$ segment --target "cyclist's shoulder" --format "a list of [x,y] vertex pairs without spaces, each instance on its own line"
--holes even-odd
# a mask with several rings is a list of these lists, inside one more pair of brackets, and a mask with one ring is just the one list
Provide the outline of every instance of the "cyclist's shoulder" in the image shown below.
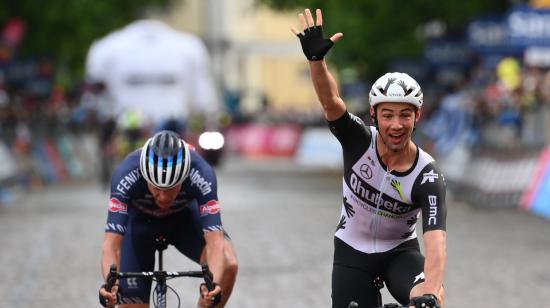
[[141,177],[139,166],[140,164],[140,156],[141,150],[136,150],[127,155],[119,164],[113,173],[112,180],[113,185],[120,183],[124,184],[126,182],[130,181],[132,184],[138,181]]
[[330,129],[334,134],[347,136],[352,135],[358,132],[361,134],[365,134],[369,136],[369,138],[376,133],[376,128],[365,123],[365,121],[360,117],[346,110],[338,119],[332,120],[327,121]]
[[138,149],[133,151],[126,155],[126,157],[118,164],[119,168],[126,169],[134,169],[135,167],[139,167],[141,151],[141,149]]
[[419,146],[418,147],[418,153],[419,151],[418,160],[418,165],[422,167],[423,170],[429,169],[433,169],[437,172],[441,173],[441,171],[438,164],[436,160],[431,154],[424,150]]
[[340,124],[338,123],[353,121],[353,122],[362,126],[367,126],[362,118],[353,113],[348,110],[345,110],[345,111],[341,116],[336,119],[332,120],[326,120],[331,124]]
[[415,167],[416,172],[414,173],[415,179],[415,184],[413,187],[413,193],[416,192],[424,191],[426,187],[433,185],[436,187],[441,183],[445,188],[445,180],[443,174],[436,161],[429,153],[418,147],[418,155],[416,169]]
[[214,169],[201,155],[194,150],[190,150],[191,160],[190,171],[188,179],[192,184],[198,181],[200,182],[204,181],[211,182],[216,181],[216,177]]
[[191,164],[191,168],[200,169],[211,169],[212,167],[202,156],[194,145],[190,145],[190,150]]

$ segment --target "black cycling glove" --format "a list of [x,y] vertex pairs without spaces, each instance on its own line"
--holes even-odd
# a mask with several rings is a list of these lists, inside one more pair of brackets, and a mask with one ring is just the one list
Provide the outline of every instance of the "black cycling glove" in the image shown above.
[[308,60],[313,61],[318,61],[322,60],[334,44],[330,39],[324,38],[323,34],[323,30],[322,26],[316,26],[305,29],[303,33],[299,33],[297,36],[299,37],[303,52]]
[[417,308],[440,308],[439,302],[438,301],[435,295],[431,294],[425,294],[422,296],[416,297],[411,299],[409,306],[413,306]]

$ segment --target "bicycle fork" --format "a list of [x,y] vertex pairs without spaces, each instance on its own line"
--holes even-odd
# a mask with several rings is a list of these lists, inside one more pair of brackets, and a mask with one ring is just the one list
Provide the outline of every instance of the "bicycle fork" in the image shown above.
[[157,282],[155,289],[155,291],[157,295],[156,300],[155,307],[162,308],[166,308],[166,301],[167,287],[165,282]]
[[[157,294],[156,299],[155,307],[160,308],[166,308],[167,303],[166,299],[167,293],[167,285],[165,279],[162,279],[157,282],[154,292]],[[158,258],[158,271],[161,272],[163,271],[163,252],[168,246],[166,238],[162,236],[158,236],[155,240],[157,246]]]

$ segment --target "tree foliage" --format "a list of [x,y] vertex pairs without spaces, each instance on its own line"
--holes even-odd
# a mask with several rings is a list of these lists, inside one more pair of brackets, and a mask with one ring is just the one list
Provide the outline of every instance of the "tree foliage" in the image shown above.
[[[341,67],[352,66],[356,68],[363,77],[371,77],[379,75],[385,68],[389,61],[396,58],[420,56],[424,44],[416,33],[419,27],[433,20],[440,20],[445,23],[449,34],[463,34],[468,23],[477,16],[486,13],[503,13],[509,6],[509,1],[491,1],[479,0],[457,1],[417,0],[382,0],[256,0],[261,3],[269,6],[277,10],[287,11],[292,10],[298,14],[301,8],[308,7],[313,9],[321,7],[327,35],[331,35],[336,32],[344,32],[344,37],[332,51],[331,60]],[[298,18],[295,25],[299,25]]]
[[115,29],[119,28],[141,16],[147,8],[166,8],[172,0],[125,0],[107,1],[85,0],[47,0],[38,2],[33,0],[5,0],[0,2],[0,28],[11,18],[17,17],[22,18],[26,25],[26,34],[18,52],[20,57],[50,56],[61,66],[65,68],[71,77],[80,79],[87,51],[93,41]]

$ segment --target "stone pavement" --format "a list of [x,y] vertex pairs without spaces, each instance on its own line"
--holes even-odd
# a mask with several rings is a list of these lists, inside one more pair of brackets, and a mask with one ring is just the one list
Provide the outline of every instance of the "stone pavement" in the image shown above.
[[[340,213],[341,191],[340,175],[334,173],[301,169],[285,161],[261,161],[251,162],[231,158],[218,172],[223,221],[235,244],[240,262],[238,281],[228,307],[245,308],[330,307],[330,280],[332,249],[332,235]],[[97,290],[101,282],[99,267],[107,196],[95,183],[53,187],[25,194],[12,208],[0,208],[0,307],[98,307]],[[550,222],[515,210],[482,210],[459,203],[449,202],[448,221],[448,270],[446,282],[448,308],[475,307],[493,308],[512,307],[544,307],[550,300]],[[168,283],[178,291],[182,301],[181,307],[195,307],[199,280],[179,279]],[[182,258],[172,247],[168,249],[165,263],[168,270],[195,270],[198,266]],[[175,297],[171,294],[168,300],[175,304]],[[386,302],[392,301],[391,297],[385,293]]]

